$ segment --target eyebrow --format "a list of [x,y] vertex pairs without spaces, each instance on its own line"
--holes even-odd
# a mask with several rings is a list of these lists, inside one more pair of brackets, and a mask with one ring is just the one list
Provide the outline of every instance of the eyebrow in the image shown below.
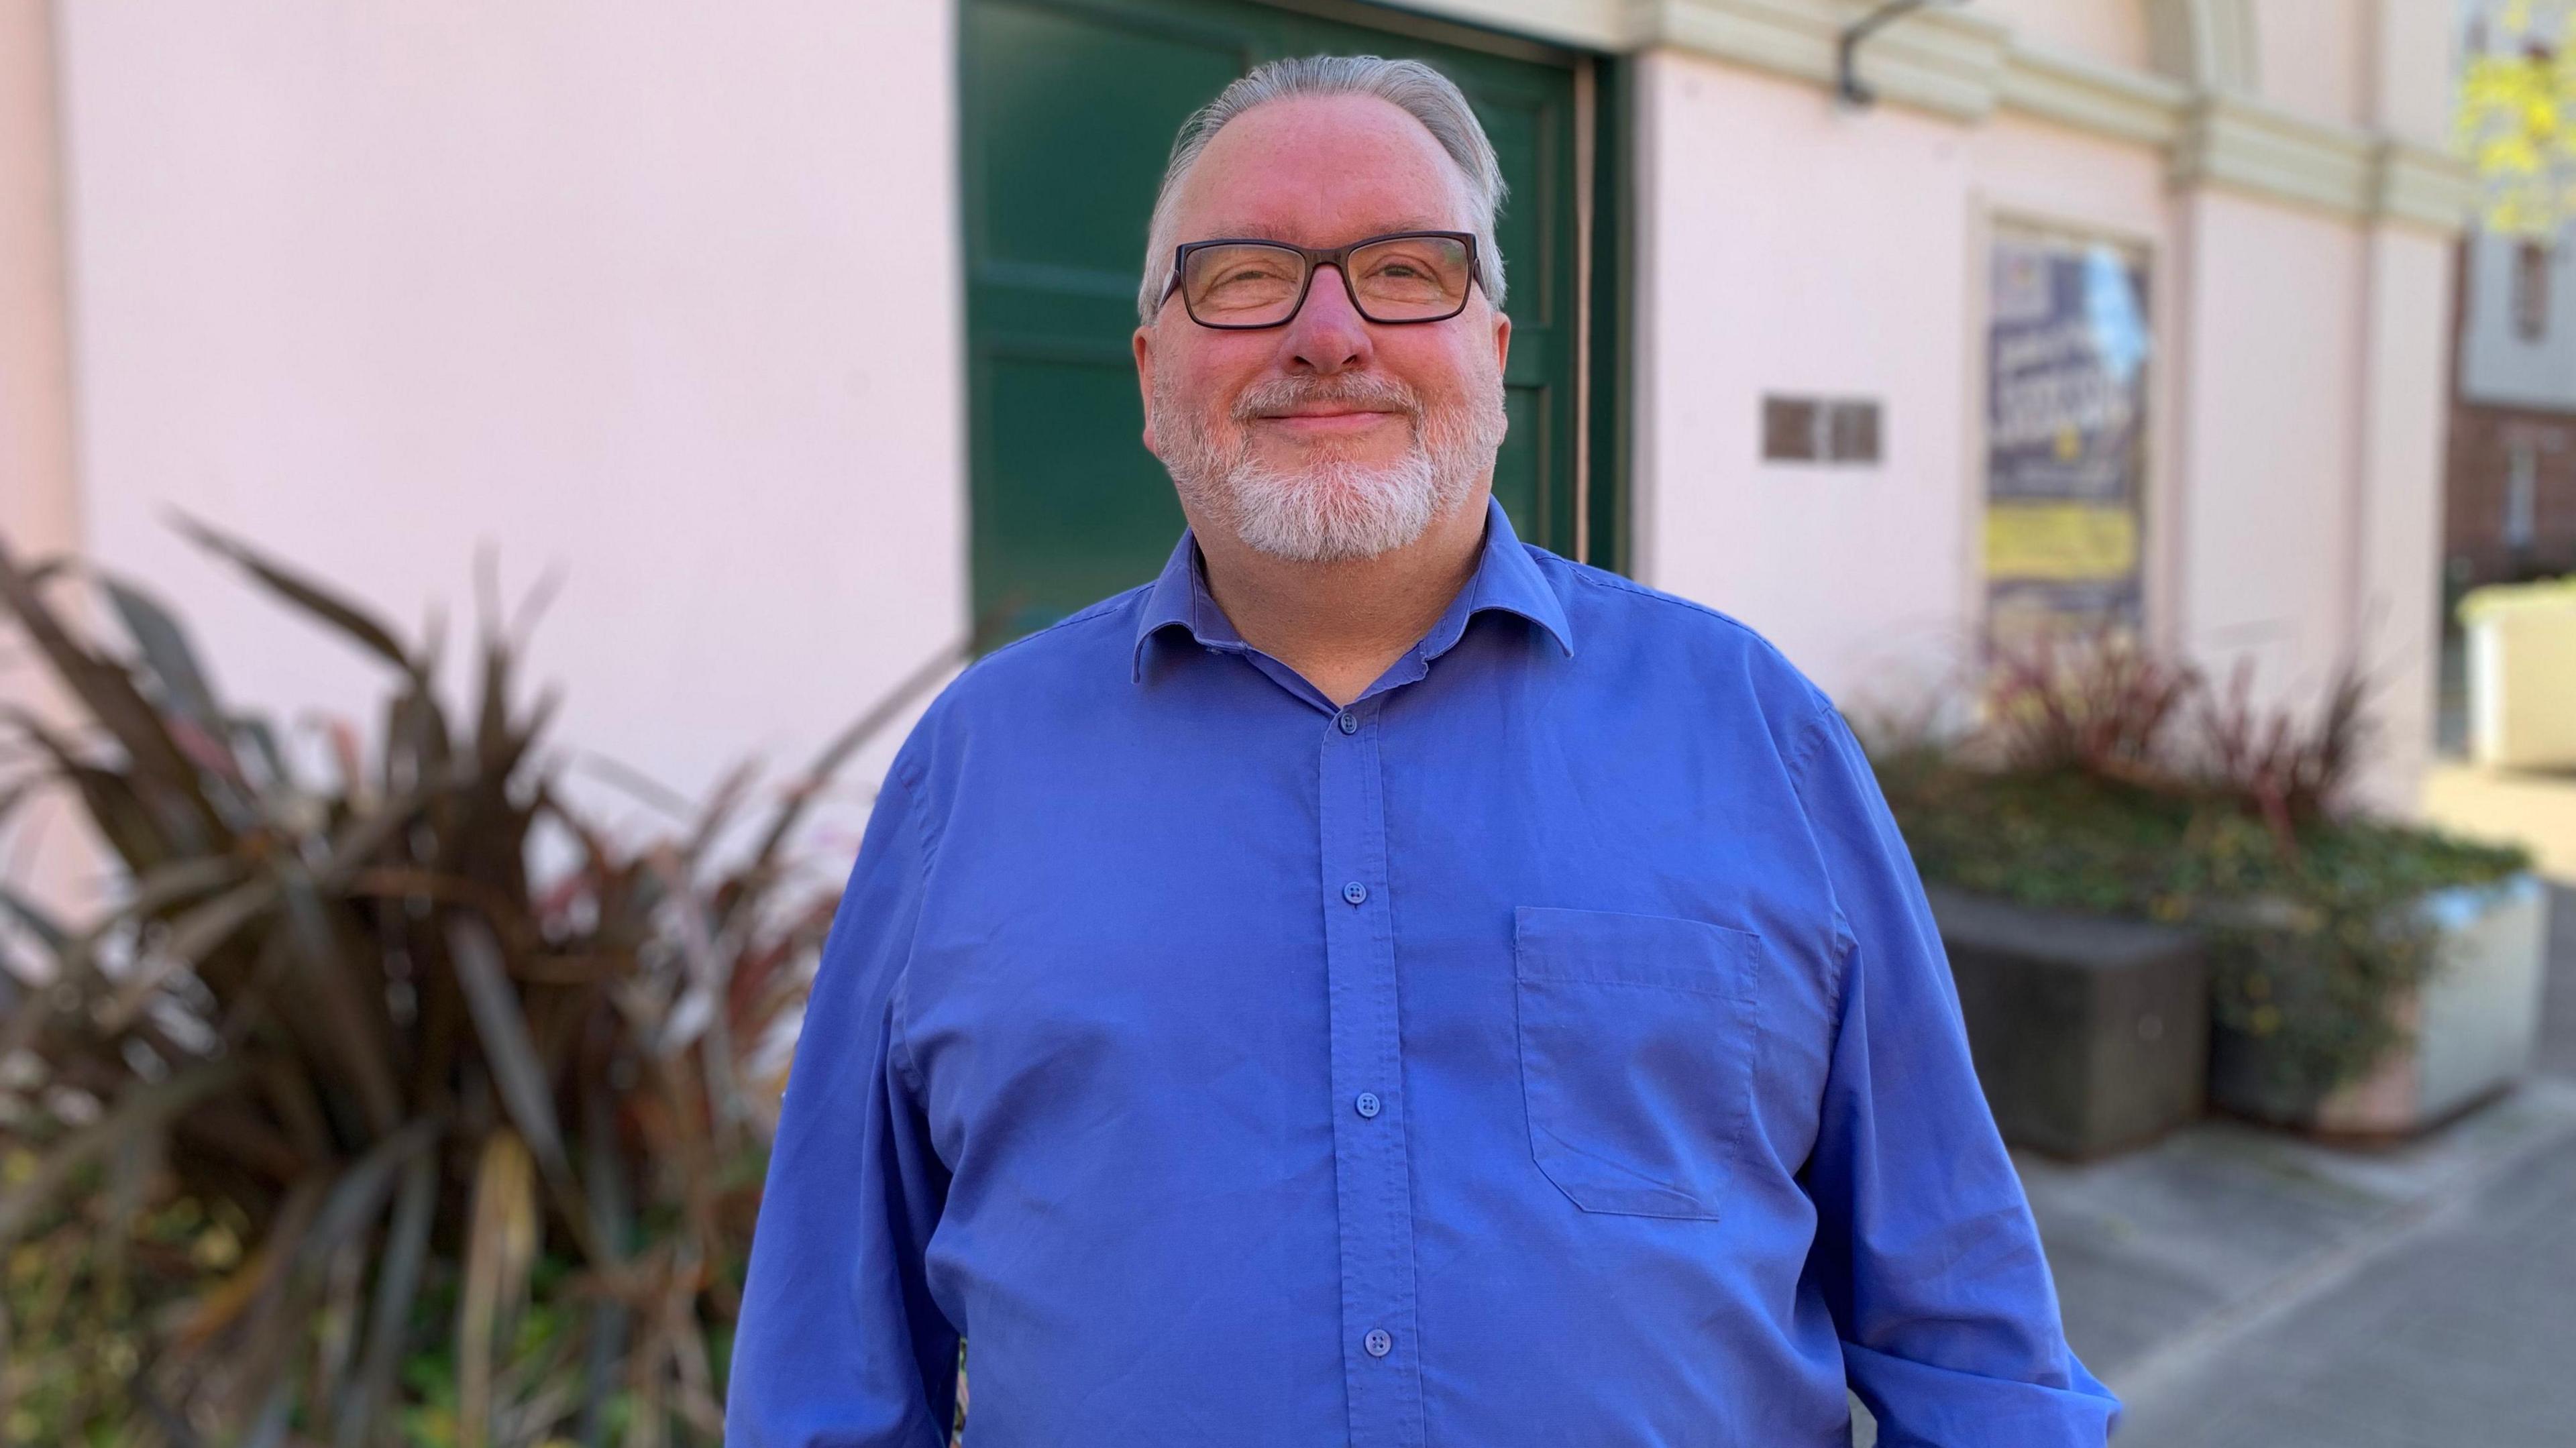
[[[1229,228],[1211,227],[1198,237],[1182,237],[1183,241],[1224,238],[1235,238],[1274,241],[1289,244],[1300,244],[1292,237],[1281,233],[1281,228],[1245,225]],[[1413,218],[1360,231],[1346,240],[1416,231],[1471,231],[1472,227],[1464,225],[1451,225],[1439,220]]]

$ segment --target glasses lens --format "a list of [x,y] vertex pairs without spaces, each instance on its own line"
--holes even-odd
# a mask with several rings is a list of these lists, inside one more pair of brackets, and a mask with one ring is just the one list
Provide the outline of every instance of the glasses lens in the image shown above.
[[1189,252],[1182,277],[1183,296],[1191,316],[1202,323],[1223,326],[1265,325],[1285,320],[1296,305],[1304,280],[1304,261],[1297,252],[1279,247],[1249,243],[1205,247]]
[[1348,275],[1364,316],[1376,321],[1403,321],[1442,317],[1457,312],[1465,302],[1470,280],[1467,245],[1457,238],[1438,236],[1403,236],[1375,242],[1352,253]]

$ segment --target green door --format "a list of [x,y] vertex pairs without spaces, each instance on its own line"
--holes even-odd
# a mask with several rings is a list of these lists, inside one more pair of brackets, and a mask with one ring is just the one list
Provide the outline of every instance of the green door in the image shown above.
[[[961,37],[973,586],[979,616],[1009,605],[1011,633],[1037,626],[1153,576],[1185,523],[1165,472],[1140,441],[1142,418],[1129,344],[1149,210],[1173,137],[1185,116],[1259,61],[1321,51],[1419,57],[1437,65],[1470,97],[1493,141],[1511,192],[1497,234],[1509,267],[1512,346],[1506,378],[1510,431],[1497,463],[1495,489],[1523,537],[1575,556],[1579,501],[1596,520],[1612,516],[1605,478],[1578,490],[1578,261],[1578,71],[1588,60],[1543,46],[1335,0],[1304,0],[1293,8],[1249,0],[963,0]],[[1610,410],[1594,397],[1585,411],[1604,418]],[[1607,546],[1586,551],[1616,566]]]

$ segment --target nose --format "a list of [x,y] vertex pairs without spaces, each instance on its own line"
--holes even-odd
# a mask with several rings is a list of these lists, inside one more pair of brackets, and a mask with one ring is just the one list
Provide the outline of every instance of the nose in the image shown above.
[[1354,309],[1339,268],[1321,267],[1313,275],[1305,302],[1288,328],[1284,343],[1289,351],[1289,369],[1321,376],[1365,368],[1374,357],[1369,325]]

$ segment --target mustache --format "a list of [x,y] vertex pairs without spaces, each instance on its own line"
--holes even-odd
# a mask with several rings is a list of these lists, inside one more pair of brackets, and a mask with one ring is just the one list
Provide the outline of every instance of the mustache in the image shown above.
[[1334,404],[1401,413],[1419,421],[1422,414],[1421,401],[1413,389],[1396,379],[1374,374],[1354,373],[1320,377],[1275,377],[1252,384],[1237,398],[1229,413],[1238,424],[1303,405]]

